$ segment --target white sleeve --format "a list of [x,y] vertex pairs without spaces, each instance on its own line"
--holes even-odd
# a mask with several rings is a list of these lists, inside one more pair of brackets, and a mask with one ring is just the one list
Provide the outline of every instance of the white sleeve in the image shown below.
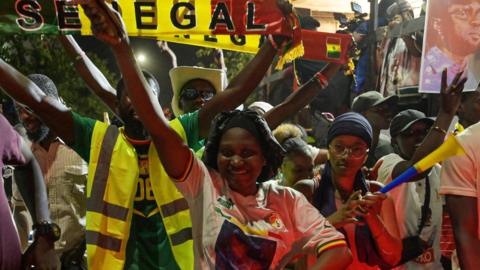
[[473,197],[477,197],[476,184],[478,172],[478,162],[480,157],[475,148],[478,143],[478,139],[480,136],[480,123],[471,126],[455,137],[465,150],[466,154],[449,158],[443,162],[441,174],[441,185],[440,194],[446,194]]
[[299,193],[293,193],[295,202],[292,211],[295,223],[295,228],[298,235],[297,239],[300,241],[304,241],[303,250],[311,254],[315,253],[318,254],[330,248],[342,245],[346,245],[343,234],[337,231],[320,213],[314,206],[310,204],[304,196]]
[[207,178],[211,178],[209,172],[207,168],[201,160],[197,158],[192,151],[192,156],[190,164],[185,173],[184,177],[177,179],[173,179],[176,186],[186,199],[194,200],[200,193]]
[[465,151],[468,156],[471,156],[472,159],[477,161],[480,160],[480,155],[478,151],[477,147],[480,146],[479,140],[480,136],[480,122],[478,123],[473,125],[468,128],[463,132],[461,133],[456,137],[460,144],[461,144]]
[[383,162],[378,171],[378,176],[377,181],[382,183],[385,184],[389,183],[392,179],[392,174],[393,170],[397,164],[404,160],[398,155],[393,153],[383,157],[383,158],[380,159],[384,161]]

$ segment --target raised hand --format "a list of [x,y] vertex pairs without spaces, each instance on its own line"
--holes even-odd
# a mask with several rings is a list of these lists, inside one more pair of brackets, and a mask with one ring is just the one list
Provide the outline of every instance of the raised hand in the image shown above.
[[362,172],[363,172],[367,180],[377,180],[378,176],[378,171],[382,164],[383,164],[383,160],[378,160],[374,166],[375,167],[370,168],[364,167],[362,168]]
[[91,28],[93,33],[97,38],[110,45],[117,45],[123,40],[128,42],[128,36],[126,32],[124,24],[119,13],[116,11],[103,0],[74,0],[76,4],[80,4],[84,10],[85,14],[90,20],[92,24]]
[[447,69],[444,69],[442,73],[440,96],[440,109],[444,112],[448,114],[455,114],[460,106],[462,93],[464,86],[465,82],[467,81],[467,77],[462,77],[463,71],[458,72],[450,84],[451,85],[447,85]]
[[157,44],[161,51],[164,52],[170,50],[170,49],[167,42],[165,41],[158,41]]

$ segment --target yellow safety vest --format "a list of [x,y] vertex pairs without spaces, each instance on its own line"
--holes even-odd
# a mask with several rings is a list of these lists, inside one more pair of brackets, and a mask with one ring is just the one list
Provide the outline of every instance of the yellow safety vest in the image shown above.
[[[128,242],[133,211],[133,202],[136,191],[139,171],[137,156],[134,148],[117,127],[97,121],[95,125],[92,137],[87,188],[87,222],[86,229],[88,264],[88,269],[107,269],[112,270],[124,268],[126,247]],[[193,269],[194,262],[193,253],[192,226],[188,204],[165,171],[158,157],[155,147],[151,143],[148,154],[150,179],[153,193],[161,214],[166,231],[175,259],[180,269]],[[180,122],[176,119],[170,122],[170,126],[186,141],[186,134]]]

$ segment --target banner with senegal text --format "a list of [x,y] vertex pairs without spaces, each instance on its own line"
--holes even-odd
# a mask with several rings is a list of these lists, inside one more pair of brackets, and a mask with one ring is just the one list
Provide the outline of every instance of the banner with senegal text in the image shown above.
[[[149,37],[172,42],[244,52],[255,53],[263,41],[262,35],[275,34],[292,35],[292,28],[289,24],[276,4],[276,0],[125,0],[112,1],[113,8],[120,12],[130,36],[138,36]],[[80,7],[67,0],[0,0],[0,34],[74,34],[91,35],[90,23]],[[304,58],[343,63],[347,61],[351,39],[349,35],[334,34],[311,31],[302,31],[302,38],[305,49]]]

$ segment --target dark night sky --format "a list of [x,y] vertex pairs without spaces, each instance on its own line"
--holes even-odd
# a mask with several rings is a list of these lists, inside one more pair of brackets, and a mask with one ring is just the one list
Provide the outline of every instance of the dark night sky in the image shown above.
[[[161,89],[160,100],[163,105],[170,105],[170,101],[172,97],[170,82],[168,73],[172,66],[171,60],[167,53],[163,53],[158,47],[156,41],[152,39],[138,38],[131,38],[131,45],[135,54],[143,53],[146,57],[146,61],[142,66],[156,77],[160,85]],[[120,77],[113,55],[108,46],[92,37],[85,37],[79,36],[75,38],[84,51],[95,53],[99,57],[106,60],[110,69]],[[197,47],[186,45],[171,43],[169,43],[169,47],[173,50],[177,57],[177,61],[178,65],[196,65],[198,62],[195,54],[195,50]],[[113,86],[117,82],[111,82]]]

